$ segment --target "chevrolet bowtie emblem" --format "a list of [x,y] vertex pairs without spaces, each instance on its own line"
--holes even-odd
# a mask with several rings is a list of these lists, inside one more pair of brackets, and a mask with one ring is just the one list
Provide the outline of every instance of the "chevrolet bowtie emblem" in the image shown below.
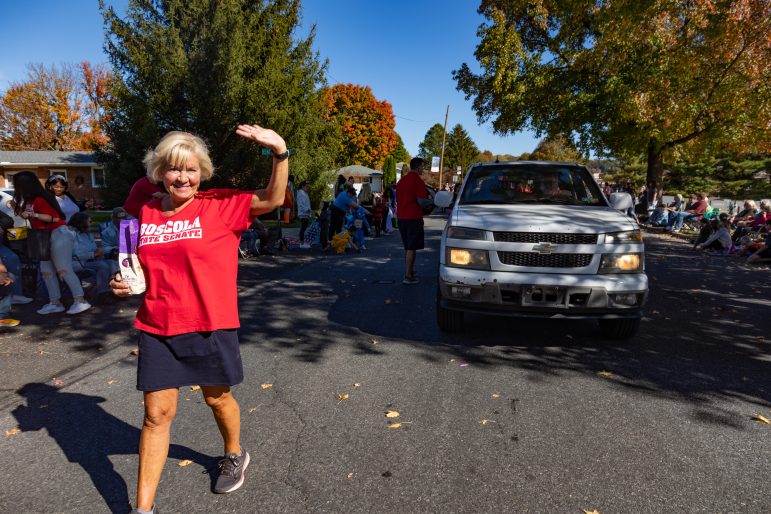
[[549,243],[540,243],[534,246],[533,246],[532,250],[541,254],[552,254],[558,247],[558,245],[554,245]]

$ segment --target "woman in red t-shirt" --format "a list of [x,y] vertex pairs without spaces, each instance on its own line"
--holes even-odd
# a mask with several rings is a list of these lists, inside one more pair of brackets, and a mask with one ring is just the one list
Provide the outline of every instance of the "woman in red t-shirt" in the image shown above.
[[41,274],[49,295],[49,303],[37,311],[40,315],[64,312],[65,309],[61,303],[61,296],[59,278],[63,279],[70,289],[74,299],[73,303],[67,311],[67,314],[77,314],[89,309],[91,305],[85,300],[80,280],[74,272],[72,254],[75,236],[66,225],[65,217],[58,202],[52,193],[44,189],[37,176],[31,172],[21,172],[14,175],[14,212],[29,221],[33,229],[50,231],[50,249],[51,259],[40,263]]
[[[239,327],[236,282],[240,236],[253,218],[281,206],[287,185],[288,169],[286,143],[276,132],[253,125],[239,125],[237,134],[273,151],[272,175],[266,189],[253,192],[218,189],[200,192],[200,183],[212,176],[213,167],[205,144],[199,137],[183,132],[169,132],[144,159],[149,181],[162,184],[168,194],[152,200],[141,209],[138,255],[145,277],[147,289],[134,324],[140,330],[137,388],[144,391],[145,418],[140,440],[137,509],[151,512],[158,483],[168,453],[170,428],[176,411],[179,387],[199,384],[207,405],[211,408],[224,440],[224,454],[214,489],[217,493],[227,493],[240,488],[250,456],[240,445],[240,409],[229,388],[244,380],[237,333]],[[116,295],[125,296],[131,293],[118,276],[110,283]]]

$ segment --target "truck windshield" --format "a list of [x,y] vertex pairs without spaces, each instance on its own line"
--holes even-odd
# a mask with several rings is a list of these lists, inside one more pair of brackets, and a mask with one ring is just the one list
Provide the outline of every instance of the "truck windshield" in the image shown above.
[[522,164],[506,164],[474,167],[469,173],[465,180],[459,204],[516,204],[520,203],[543,204],[555,204],[603,206],[607,204],[599,188],[592,177],[584,167],[556,164],[552,165],[520,163]]

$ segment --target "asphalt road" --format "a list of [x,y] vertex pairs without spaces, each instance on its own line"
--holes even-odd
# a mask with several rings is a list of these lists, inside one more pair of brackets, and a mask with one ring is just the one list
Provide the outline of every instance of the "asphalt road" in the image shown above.
[[[742,269],[734,258],[695,255],[683,241],[655,235],[646,239],[651,292],[641,333],[626,344],[602,340],[593,322],[539,321],[469,316],[464,335],[439,333],[434,321],[434,280],[441,218],[430,218],[428,223],[429,248],[419,254],[418,286],[403,286],[399,235],[370,242],[366,254],[337,256],[295,252],[243,263],[240,275],[241,339],[246,381],[234,390],[242,406],[243,444],[253,457],[244,487],[231,495],[212,495],[210,474],[222,449],[217,429],[199,392],[183,389],[171,447],[157,500],[163,512],[330,512],[603,512],[768,512],[771,508],[771,427],[753,419],[755,412],[771,419],[771,282],[768,268]],[[24,314],[22,330],[0,332],[0,452],[0,512],[127,512],[134,497],[142,396],[135,389],[132,322],[136,299],[66,319]],[[399,411],[399,418],[385,418],[388,410]]]

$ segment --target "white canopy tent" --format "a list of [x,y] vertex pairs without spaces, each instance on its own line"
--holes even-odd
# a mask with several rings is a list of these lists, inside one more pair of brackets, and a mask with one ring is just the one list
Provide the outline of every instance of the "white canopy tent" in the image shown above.
[[337,174],[346,177],[354,177],[354,186],[358,192],[360,189],[362,183],[367,182],[371,183],[372,192],[377,193],[382,192],[383,172],[360,165],[348,165],[337,170]]

